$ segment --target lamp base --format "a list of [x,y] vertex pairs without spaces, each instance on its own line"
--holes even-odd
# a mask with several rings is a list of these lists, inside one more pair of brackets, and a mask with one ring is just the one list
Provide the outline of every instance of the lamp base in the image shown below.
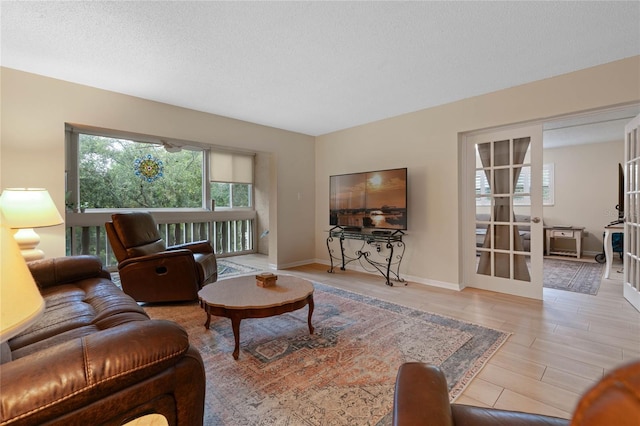
[[44,259],[45,255],[43,251],[39,249],[29,249],[25,250],[21,250],[21,253],[25,261],[28,262],[36,260]]
[[25,228],[21,229],[17,229],[13,236],[19,247],[22,255],[25,261],[30,261],[44,259],[45,256],[43,251],[36,248],[40,241],[39,235],[31,228]]

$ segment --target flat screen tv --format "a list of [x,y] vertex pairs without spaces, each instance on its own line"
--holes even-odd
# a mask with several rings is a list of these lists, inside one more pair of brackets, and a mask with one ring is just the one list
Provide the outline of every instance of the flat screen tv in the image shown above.
[[330,225],[346,228],[390,230],[407,230],[407,168],[392,169],[330,176]]

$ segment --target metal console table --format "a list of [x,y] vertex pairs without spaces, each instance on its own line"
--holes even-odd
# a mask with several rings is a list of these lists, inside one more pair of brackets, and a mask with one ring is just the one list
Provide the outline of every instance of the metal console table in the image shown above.
[[[326,243],[330,258],[331,266],[328,272],[334,273],[334,260],[341,262],[340,270],[345,270],[346,265],[354,261],[359,260],[364,269],[363,259],[383,275],[386,280],[386,285],[394,286],[389,277],[394,276],[396,281],[406,283],[399,275],[400,264],[405,250],[405,245],[402,239],[405,234],[401,231],[382,231],[364,232],[357,230],[349,230],[339,227],[335,227],[330,230]],[[344,239],[362,241],[361,246],[354,250],[347,250],[344,243]],[[338,256],[332,245],[336,238],[339,242],[340,251]]]

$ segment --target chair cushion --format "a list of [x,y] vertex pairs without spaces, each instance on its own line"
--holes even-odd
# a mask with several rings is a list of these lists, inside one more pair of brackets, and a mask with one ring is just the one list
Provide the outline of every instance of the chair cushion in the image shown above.
[[166,246],[163,240],[160,240],[147,244],[130,248],[127,249],[127,253],[129,257],[138,257],[156,253],[162,252],[166,250]]
[[156,223],[152,216],[146,212],[127,212],[127,213],[112,214],[112,222],[119,239],[126,250],[135,247],[142,246],[160,241],[164,244],[158,231]]

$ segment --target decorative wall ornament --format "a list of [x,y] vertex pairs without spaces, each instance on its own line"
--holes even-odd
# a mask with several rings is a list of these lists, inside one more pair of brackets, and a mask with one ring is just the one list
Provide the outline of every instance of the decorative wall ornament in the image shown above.
[[135,159],[134,166],[135,174],[144,180],[148,182],[152,182],[162,177],[163,177],[163,162],[160,160],[155,158],[150,154],[148,154],[142,158]]

